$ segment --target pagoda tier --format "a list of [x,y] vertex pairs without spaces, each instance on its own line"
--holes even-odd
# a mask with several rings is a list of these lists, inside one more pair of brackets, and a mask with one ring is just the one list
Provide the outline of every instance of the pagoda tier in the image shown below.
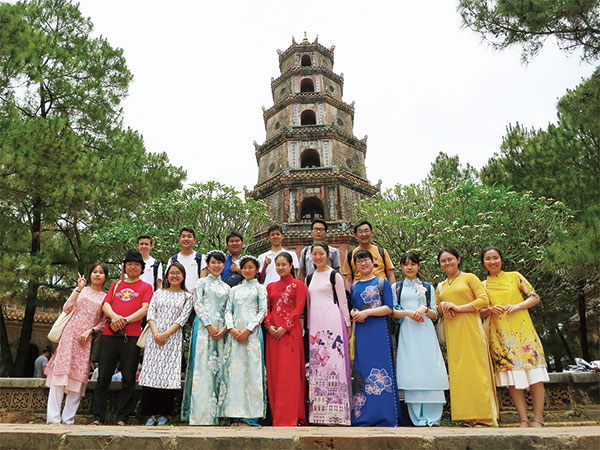
[[[344,76],[333,71],[334,47],[327,48],[315,41],[311,43],[306,38],[299,44],[292,37],[292,45],[283,52],[278,50],[280,75],[271,81],[273,106],[263,109],[266,138],[263,144],[254,143],[256,160],[259,168],[258,181],[253,190],[246,193],[247,197],[262,200],[267,204],[272,218],[286,230],[286,246],[298,249],[310,243],[310,223],[317,218],[325,220],[330,225],[329,242],[340,247],[343,255],[353,240],[351,224],[354,220],[354,206],[362,200],[376,195],[380,189],[379,185],[372,185],[366,177],[365,161],[367,146],[367,137],[360,139],[353,135],[355,104],[343,101]],[[256,250],[268,245],[264,231],[257,235]]]

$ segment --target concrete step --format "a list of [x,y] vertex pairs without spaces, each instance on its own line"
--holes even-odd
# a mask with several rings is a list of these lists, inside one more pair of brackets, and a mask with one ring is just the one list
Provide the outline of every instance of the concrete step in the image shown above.
[[415,428],[287,427],[266,427],[260,428],[238,427],[207,427],[173,426],[158,427],[130,426],[123,427],[113,426],[0,424],[0,450],[43,449],[47,450],[104,449],[130,450],[139,449],[149,450],[158,449],[172,450],[197,449],[234,449],[238,450],[255,449],[368,449],[427,450],[442,449],[446,450],[535,449],[559,450],[566,449],[589,449],[598,450],[600,446],[600,428],[596,426],[552,427],[523,429],[513,428],[465,428],[461,427]]

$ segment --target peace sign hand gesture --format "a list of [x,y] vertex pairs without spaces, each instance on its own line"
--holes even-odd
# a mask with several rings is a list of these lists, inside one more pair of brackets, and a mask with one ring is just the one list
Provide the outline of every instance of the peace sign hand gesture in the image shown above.
[[77,284],[77,289],[80,291],[86,286],[87,282],[87,281],[83,275],[79,273],[78,274],[79,278]]

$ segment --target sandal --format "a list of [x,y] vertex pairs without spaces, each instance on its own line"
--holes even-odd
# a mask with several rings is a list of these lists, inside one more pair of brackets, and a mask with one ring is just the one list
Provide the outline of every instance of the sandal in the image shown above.
[[532,427],[544,427],[545,425],[546,424],[542,421],[534,418],[533,420],[532,418]]
[[[531,426],[528,420],[526,419],[521,419],[518,428],[527,428],[531,427]],[[526,425],[523,425],[524,424]]]
[[122,420],[120,420],[117,422],[117,426],[124,426],[127,424]]
[[89,424],[91,425],[98,426],[102,425],[102,422],[100,420],[96,419]]

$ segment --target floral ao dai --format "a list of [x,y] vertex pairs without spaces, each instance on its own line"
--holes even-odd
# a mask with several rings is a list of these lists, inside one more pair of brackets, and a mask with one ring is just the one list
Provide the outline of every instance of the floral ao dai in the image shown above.
[[193,305],[191,293],[183,292],[173,292],[165,289],[161,289],[155,293],[149,306],[147,321],[154,321],[160,333],[167,331],[173,324],[177,323],[182,327],[170,336],[162,346],[158,345],[155,341],[151,330],[147,333],[143,364],[139,379],[139,385],[144,386],[163,389],[181,389],[181,363],[183,334],[182,330],[191,312]]

